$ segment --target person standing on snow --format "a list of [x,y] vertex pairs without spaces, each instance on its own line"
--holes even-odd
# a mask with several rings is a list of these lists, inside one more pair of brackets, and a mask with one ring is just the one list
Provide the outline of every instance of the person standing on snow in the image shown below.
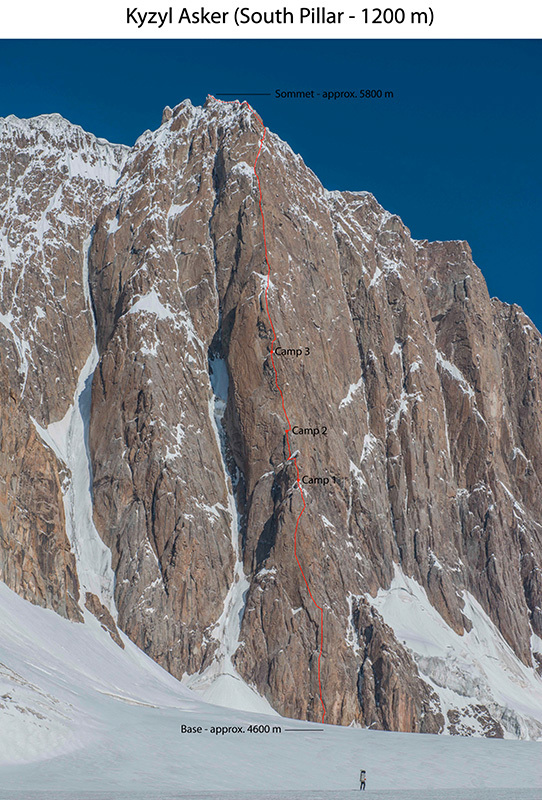
[[365,790],[366,786],[366,771],[362,769],[360,772],[360,790]]

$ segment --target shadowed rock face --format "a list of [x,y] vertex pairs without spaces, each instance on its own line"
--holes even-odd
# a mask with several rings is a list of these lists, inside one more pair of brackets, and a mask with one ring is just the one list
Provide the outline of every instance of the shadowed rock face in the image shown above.
[[[321,678],[327,722],[411,731],[504,734],[492,704],[470,702],[465,713],[441,708],[434,682],[419,672],[419,664],[370,603],[379,590],[389,588],[397,565],[425,589],[429,601],[452,631],[463,635],[473,624],[464,611],[463,592],[474,595],[522,663],[532,666],[531,633],[542,636],[541,598],[542,446],[540,399],[541,336],[519,308],[491,299],[466,243],[413,241],[407,228],[367,193],[327,192],[298,155],[268,131],[258,163],[270,266],[269,311],[277,334],[275,363],[289,418],[306,505],[297,533],[296,553],[316,602],[325,610]],[[226,660],[282,714],[303,719],[321,719],[318,671],[320,612],[311,599],[294,554],[294,529],[303,504],[285,437],[286,424],[270,355],[273,335],[265,307],[266,266],[254,165],[263,128],[248,107],[209,100],[203,109],[184,103],[165,115],[159,130],[143,134],[129,154],[117,185],[101,194],[88,263],[100,359],[93,380],[90,430],[95,524],[112,553],[119,627],[174,676],[192,675]],[[81,365],[93,338],[88,304],[77,294],[87,328],[73,339],[90,342],[76,351]],[[56,411],[41,424],[61,417],[65,409],[45,380],[41,390]],[[67,567],[42,566],[45,577],[68,574]],[[232,625],[215,626],[225,608]]]

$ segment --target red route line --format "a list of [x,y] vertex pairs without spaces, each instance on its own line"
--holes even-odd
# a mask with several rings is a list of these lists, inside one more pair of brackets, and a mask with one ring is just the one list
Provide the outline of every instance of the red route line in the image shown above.
[[[289,434],[292,428],[285,406],[284,396],[278,381],[278,375],[273,356],[274,346],[277,336],[271,317],[268,304],[268,294],[270,282],[271,268],[268,256],[265,225],[265,219],[262,204],[262,191],[259,177],[256,168],[257,163],[263,148],[266,135],[266,128],[260,116],[250,105],[246,100],[240,104],[246,106],[261,125],[263,130],[260,140],[258,152],[254,161],[253,170],[257,181],[259,193],[259,206],[262,222],[264,250],[266,263],[268,268],[265,295],[266,312],[274,335],[270,355],[275,377],[275,384],[280,394],[283,412],[287,422],[288,426],[285,430],[289,456],[287,460],[293,460],[296,470],[296,477],[297,483],[303,503],[303,507],[297,518],[294,533],[294,555],[310,597],[315,606],[319,609],[321,621],[320,626],[320,645],[318,659],[318,679],[320,698],[323,711],[322,716],[322,722],[324,722],[326,710],[322,695],[321,678],[321,660],[323,648],[323,628],[324,614],[323,609],[315,600],[297,554],[297,535],[300,520],[306,508],[306,504],[301,482],[299,469],[296,456],[292,458]],[[240,102],[236,100],[228,101],[219,100],[211,95],[212,100],[226,104]]]

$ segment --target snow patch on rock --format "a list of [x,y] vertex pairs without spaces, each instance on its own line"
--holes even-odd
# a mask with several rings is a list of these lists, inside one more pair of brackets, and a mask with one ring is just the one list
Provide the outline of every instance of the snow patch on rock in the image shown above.
[[445,358],[444,354],[437,350],[436,353],[436,365],[441,367],[445,371],[455,380],[459,383],[461,390],[471,398],[474,398],[474,391],[457,367]]
[[135,313],[142,312],[154,314],[160,319],[174,318],[173,312],[162,303],[155,289],[153,289],[145,295],[141,296],[128,310],[127,313]]
[[355,384],[351,384],[348,391],[347,395],[340,401],[339,406],[339,410],[350,404],[353,400],[355,395],[363,386],[363,377],[362,375]]

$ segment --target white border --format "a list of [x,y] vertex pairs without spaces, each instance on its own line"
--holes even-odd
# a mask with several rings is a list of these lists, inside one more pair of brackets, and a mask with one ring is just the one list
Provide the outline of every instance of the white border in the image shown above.
[[[347,0],[320,0],[321,5],[280,0],[274,2],[217,0],[182,3],[169,1],[145,0],[141,3],[128,3],[124,0],[92,0],[88,2],[61,0],[21,0],[3,4],[0,28],[0,39],[140,39],[286,39],[290,38],[313,39],[540,39],[542,31],[542,3],[537,0],[409,0],[370,2]],[[259,13],[288,9],[294,16],[294,24],[234,24],[235,9],[243,8]],[[178,17],[185,7],[191,13],[200,11],[202,7],[211,12],[227,12],[226,21],[218,24],[178,24]],[[154,23],[145,22],[139,29],[133,22],[127,24],[127,8],[142,12],[167,12],[171,8],[174,22],[159,26],[156,15]],[[405,9],[404,23],[365,23],[362,8],[368,8],[370,21],[375,15],[373,9]],[[302,24],[299,20],[302,8],[326,9],[326,14],[343,12],[341,23],[325,24],[307,19]],[[411,11],[433,12],[433,24],[411,23]]]

